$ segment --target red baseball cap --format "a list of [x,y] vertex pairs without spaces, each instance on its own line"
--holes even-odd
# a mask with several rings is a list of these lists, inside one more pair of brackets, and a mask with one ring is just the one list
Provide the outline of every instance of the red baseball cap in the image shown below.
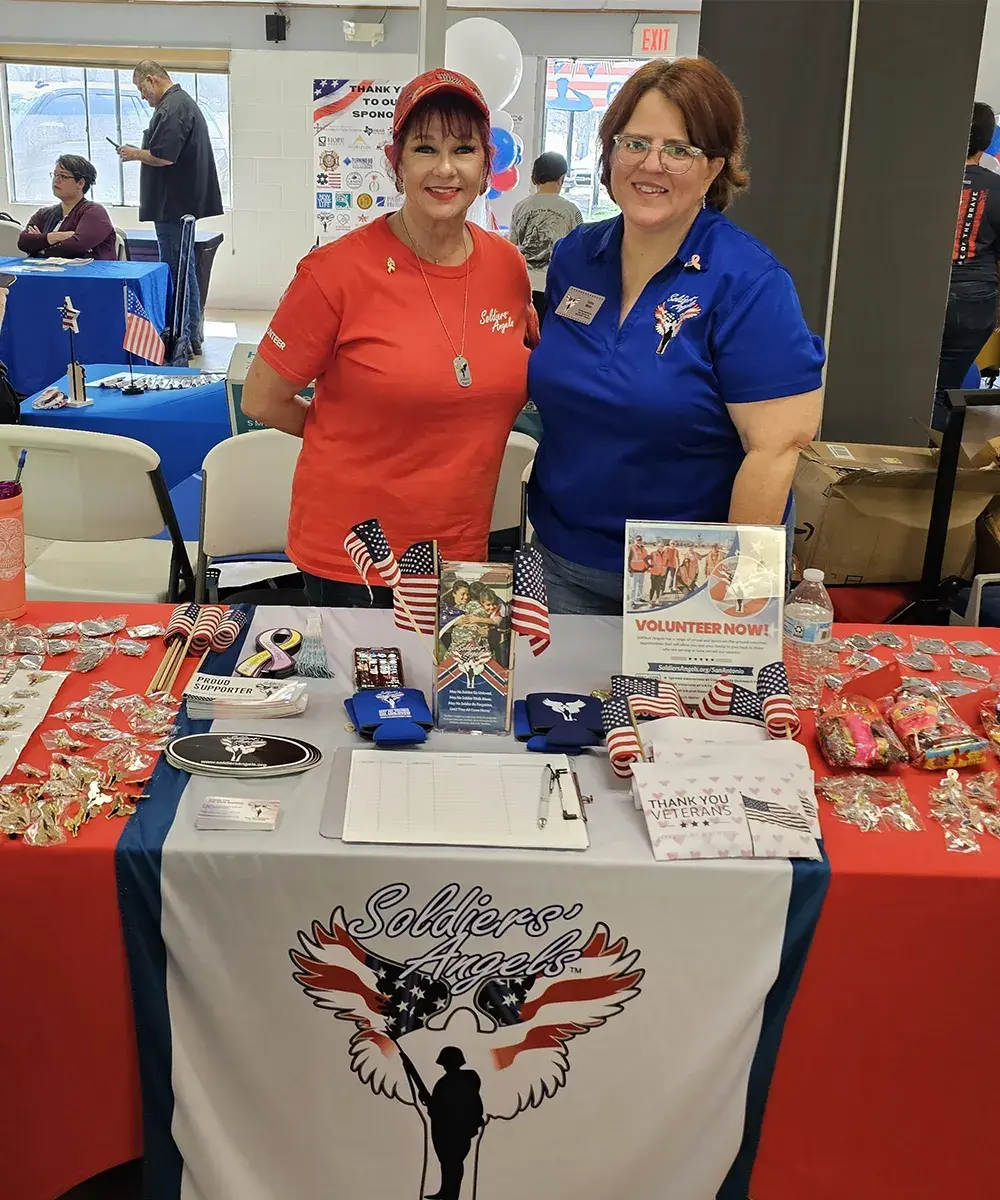
[[443,92],[451,92],[469,99],[486,119],[490,120],[490,110],[480,89],[471,79],[457,72],[443,68],[437,68],[423,73],[412,80],[403,88],[396,102],[393,123],[393,135],[398,134],[416,104],[432,94]]

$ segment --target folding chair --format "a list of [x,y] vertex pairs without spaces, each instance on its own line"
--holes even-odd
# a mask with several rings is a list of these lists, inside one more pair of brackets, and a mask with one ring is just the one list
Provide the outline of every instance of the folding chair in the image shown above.
[[[24,529],[29,548],[26,583],[29,600],[115,600],[122,603],[175,601],[194,592],[194,575],[155,450],[135,440],[114,435],[49,427],[0,425],[0,477],[12,479],[21,450],[28,451],[22,478],[24,490]],[[171,540],[154,539],[166,527]]]
[[278,555],[277,561],[262,561],[257,580],[296,571],[284,555],[291,498],[292,480],[302,440],[276,430],[264,429],[234,436],[213,447],[204,460],[200,539],[196,569],[195,597],[202,603],[210,590],[208,574],[221,563],[248,562],[263,556]]

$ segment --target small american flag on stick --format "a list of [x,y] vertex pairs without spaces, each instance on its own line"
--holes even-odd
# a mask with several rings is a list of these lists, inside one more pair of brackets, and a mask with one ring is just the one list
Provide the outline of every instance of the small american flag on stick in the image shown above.
[[352,527],[344,541],[344,547],[365,583],[370,587],[368,580],[369,571],[374,569],[388,588],[395,588],[400,581],[400,567],[377,518],[371,518]]
[[757,690],[752,692],[726,679],[718,680],[696,707],[696,715],[708,719],[724,719],[762,726],[771,737],[795,737],[800,730],[801,723],[790,697],[786,670],[783,662],[779,661],[759,669],[757,681]]
[[404,630],[414,630],[434,637],[436,627],[439,569],[436,542],[429,540],[415,543],[404,552],[399,561],[400,579],[394,590],[394,620],[397,627]]
[[234,644],[236,639],[247,623],[247,617],[246,612],[240,609],[231,607],[226,612],[212,640],[211,649],[215,652],[224,651]]
[[613,697],[602,703],[601,714],[609,757],[614,773],[621,778],[631,777],[631,763],[644,760],[643,752],[628,701],[625,697]]
[[125,334],[122,347],[129,353],[161,366],[165,359],[165,347],[161,337],[149,319],[139,296],[126,284],[124,288],[125,298]]
[[517,551],[514,556],[512,618],[512,631],[527,636],[534,655],[540,655],[550,644],[549,614],[543,562],[539,553],[534,547],[528,546]]
[[193,629],[188,648],[188,655],[202,655],[209,650],[223,620],[224,610],[218,606],[203,606],[200,611]]
[[622,697],[630,699],[632,713],[637,717],[687,717],[689,714],[677,688],[669,681],[643,676],[616,675],[612,677],[612,697]]
[[199,605],[192,603],[176,606],[168,622],[163,638],[165,644],[170,645],[178,641],[185,641],[190,637],[200,612]]

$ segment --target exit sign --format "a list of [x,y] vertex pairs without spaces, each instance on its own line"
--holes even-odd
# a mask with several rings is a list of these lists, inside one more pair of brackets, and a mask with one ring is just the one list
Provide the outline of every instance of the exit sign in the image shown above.
[[678,24],[637,24],[633,30],[633,57],[676,57]]

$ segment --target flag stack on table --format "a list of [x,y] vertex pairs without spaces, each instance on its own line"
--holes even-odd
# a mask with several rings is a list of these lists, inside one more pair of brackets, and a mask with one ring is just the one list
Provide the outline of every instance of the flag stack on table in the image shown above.
[[779,661],[759,669],[756,691],[751,691],[726,679],[718,680],[695,708],[696,715],[709,719],[721,719],[763,726],[772,737],[795,737],[801,728],[801,722],[791,700],[786,668],[783,662]]
[[126,284],[125,289],[125,334],[122,347],[129,353],[161,366],[165,360],[166,352],[162,338],[149,319],[139,296]]

